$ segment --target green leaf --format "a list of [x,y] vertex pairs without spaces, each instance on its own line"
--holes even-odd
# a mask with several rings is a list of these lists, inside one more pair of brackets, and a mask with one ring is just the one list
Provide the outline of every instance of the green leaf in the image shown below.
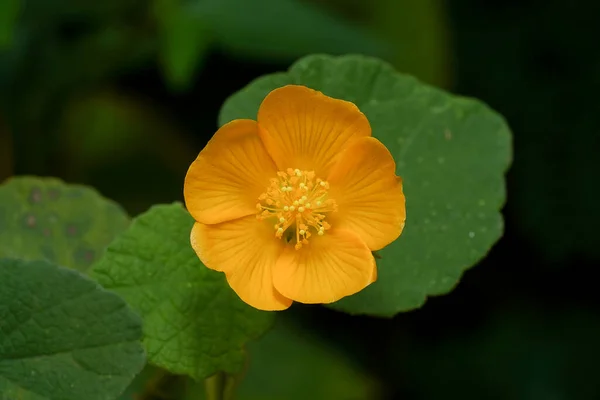
[[0,398],[8,400],[112,400],[122,392],[144,365],[145,359],[141,342],[141,321],[118,296],[103,289],[89,279],[76,272],[42,261],[27,261],[0,258]]
[[13,40],[15,27],[17,23],[20,4],[20,0],[2,0],[0,3],[0,51],[11,46]]
[[115,203],[102,197],[94,189],[77,185],[68,185],[57,179],[51,178],[18,177],[10,179],[0,186],[0,257],[10,257],[30,260],[44,259],[63,266],[86,272],[99,257],[110,241],[128,226],[128,218],[125,212]]
[[349,52],[356,52],[379,56],[385,56],[388,51],[388,46],[370,33],[336,17],[313,5],[297,0],[202,0],[195,2],[195,6],[189,10],[208,23],[218,44],[231,52],[255,58],[266,58],[284,60],[291,59],[311,53],[330,53],[341,54]]
[[274,314],[257,310],[243,303],[226,283],[224,274],[210,270],[203,266],[190,245],[189,236],[194,220],[179,204],[154,206],[146,213],[135,219],[130,228],[116,239],[108,248],[104,257],[94,268],[94,275],[103,286],[120,294],[144,319],[144,343],[151,363],[176,374],[185,374],[197,379],[205,378],[219,371],[236,374],[242,366],[245,358],[243,347],[247,341],[258,336],[270,327]]
[[499,210],[505,202],[504,174],[511,161],[511,134],[503,118],[479,101],[454,96],[395,71],[388,65],[375,59],[358,56],[310,56],[296,62],[288,72],[259,78],[227,100],[220,113],[220,125],[236,118],[255,118],[260,102],[272,89],[288,84],[301,84],[321,91],[330,96],[354,102],[368,117],[375,136],[385,144],[397,162],[397,174],[403,178],[407,204],[407,222],[402,236],[380,252],[378,281],[356,295],[341,300],[330,307],[351,313],[388,316],[422,306],[428,296],[445,294],[456,285],[464,271],[482,259],[503,233],[503,221]]

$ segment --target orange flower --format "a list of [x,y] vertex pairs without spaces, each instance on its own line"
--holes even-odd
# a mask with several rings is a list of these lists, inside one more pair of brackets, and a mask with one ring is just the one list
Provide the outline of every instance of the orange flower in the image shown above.
[[263,101],[258,112],[257,120],[234,120],[219,129],[190,167],[185,180],[184,193],[187,208],[196,221],[191,233],[191,244],[199,257],[208,268],[225,273],[228,283],[241,299],[255,308],[266,310],[280,310],[288,308],[294,300],[303,303],[330,303],[358,292],[376,280],[377,270],[372,252],[384,247],[400,236],[405,222],[405,201],[400,178],[395,175],[395,162],[386,147],[372,136],[369,122],[353,103],[331,98],[306,87],[290,85],[272,91]]

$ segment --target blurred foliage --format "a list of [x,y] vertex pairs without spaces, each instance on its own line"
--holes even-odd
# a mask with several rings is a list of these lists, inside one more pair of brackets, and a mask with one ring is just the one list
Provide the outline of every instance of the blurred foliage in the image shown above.
[[3,0],[0,4],[0,51],[4,50],[12,45],[14,34],[14,28],[17,20],[20,4],[20,0]]
[[452,86],[453,64],[451,57],[452,40],[448,22],[446,1],[440,0],[306,0],[316,4],[327,5],[332,9],[347,16],[361,25],[372,26],[379,36],[385,38],[389,48],[388,60],[401,72],[407,73],[415,76],[427,83],[442,87],[448,87]]
[[186,88],[192,78],[196,68],[211,45],[217,46],[232,54],[253,58],[264,58],[288,61],[309,53],[328,53],[341,54],[349,52],[364,53],[385,57],[386,49],[384,43],[369,33],[347,23],[324,12],[320,9],[295,0],[195,0],[189,1],[167,0],[155,0],[155,7],[159,30],[160,51],[167,80],[176,89]]
[[[185,132],[170,114],[151,102],[131,94],[112,91],[94,92],[74,98],[65,105],[65,112],[58,129],[62,138],[61,149],[69,156],[62,161],[63,175],[71,181],[95,182],[97,186],[106,188],[105,193],[110,197],[126,198],[121,202],[129,209],[143,212],[149,205],[149,199],[158,202],[169,202],[173,200],[173,193],[182,193],[182,181],[181,172],[185,170],[197,152],[186,143]],[[166,183],[157,186],[157,181]]]
[[197,70],[201,64],[209,48],[212,38],[205,19],[188,9],[190,7],[183,7],[179,0],[154,0],[154,14],[157,22],[158,48],[158,54],[165,79],[173,90],[184,90],[188,88]]
[[[593,363],[598,360],[597,323],[600,307],[597,291],[599,250],[596,231],[600,214],[596,206],[599,178],[596,157],[600,127],[596,94],[600,88],[600,54],[597,50],[599,3],[595,0],[452,0],[298,0],[294,2],[247,1],[248,7],[220,8],[217,2],[184,1],[108,0],[97,2],[58,0],[0,0],[0,180],[12,174],[56,175],[68,180],[92,185],[121,204],[134,216],[152,204],[180,199],[183,177],[189,163],[215,131],[218,109],[225,98],[259,75],[285,70],[294,59],[313,51],[360,52],[384,57],[400,70],[465,95],[478,97],[506,116],[515,134],[515,162],[509,176],[506,236],[480,266],[468,272],[453,294],[428,301],[422,309],[387,320],[353,317],[320,308],[294,309],[288,314],[311,333],[332,354],[344,354],[377,378],[389,399],[481,398],[496,394],[519,400],[552,399],[586,400],[598,393]],[[308,23],[294,25],[295,17],[279,18],[297,7]],[[200,11],[212,14],[215,25],[200,20]],[[506,309],[508,298],[517,299],[514,308]],[[279,380],[278,370],[271,372],[274,381]],[[354,39],[346,42],[334,32]]]
[[12,137],[11,133],[8,128],[4,123],[0,114],[0,182],[12,175],[13,160],[12,159],[13,156],[12,151],[13,146],[12,141]]
[[444,1],[440,0],[376,0],[370,7],[373,13],[371,19],[373,26],[378,27],[384,37],[389,38],[390,42],[394,44],[394,51],[391,61],[400,71],[417,76],[426,82],[439,86],[446,87],[451,86],[452,64],[450,57],[451,42],[450,33],[446,22]]
[[[274,328],[257,341],[249,344],[248,349],[249,356],[248,369],[238,389],[239,400],[303,400],[307,399],[318,400],[338,399],[353,400],[380,400],[383,394],[379,382],[372,378],[346,354],[330,346],[312,332],[281,317]],[[274,375],[280,378],[273,379]]]

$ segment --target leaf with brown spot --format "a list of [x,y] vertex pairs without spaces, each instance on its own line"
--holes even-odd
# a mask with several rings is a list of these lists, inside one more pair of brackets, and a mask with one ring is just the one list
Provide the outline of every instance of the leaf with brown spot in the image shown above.
[[47,260],[60,265],[86,272],[102,253],[115,236],[129,225],[129,217],[119,205],[103,197],[93,189],[85,186],[67,184],[55,178],[14,177],[0,185],[0,257],[8,257],[29,260]]

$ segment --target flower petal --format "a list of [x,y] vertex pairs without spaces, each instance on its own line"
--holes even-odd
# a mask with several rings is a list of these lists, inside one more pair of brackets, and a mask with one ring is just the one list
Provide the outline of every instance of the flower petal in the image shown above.
[[339,212],[328,214],[328,220],[332,226],[353,231],[364,241],[371,250],[379,250],[398,238],[404,227],[406,217],[405,202],[401,179],[395,175],[395,163],[392,156],[386,147],[378,140],[372,137],[356,139],[343,153],[337,163],[332,169],[328,179],[330,186],[329,195],[337,202]]
[[248,304],[258,309],[265,310],[282,310],[288,308],[293,302],[279,293],[273,286],[272,274],[273,268],[283,248],[283,243],[275,237],[272,227],[267,222],[257,220],[255,216],[248,216],[240,219],[212,225],[196,223],[192,229],[191,238],[192,246],[205,266],[213,270],[225,272],[228,283],[241,299]]
[[184,186],[184,195],[187,209],[198,222],[213,224],[257,213],[256,207],[258,196],[266,190],[270,179],[276,176],[276,168],[260,139],[256,122],[251,120],[234,120],[219,129],[191,165],[186,176]]
[[339,154],[351,139],[371,135],[371,129],[368,120],[353,103],[329,97],[319,92],[303,86],[289,85],[272,91],[263,101],[259,109],[257,118],[262,139],[280,171],[289,168],[315,171],[317,177],[325,177]]
[[275,266],[273,280],[276,289],[285,296],[299,302],[306,303],[330,303],[362,290],[376,279],[376,265],[372,253],[356,234],[351,232],[337,229],[332,229],[323,236],[311,238],[310,242],[299,250],[295,250],[293,246],[286,246]]

